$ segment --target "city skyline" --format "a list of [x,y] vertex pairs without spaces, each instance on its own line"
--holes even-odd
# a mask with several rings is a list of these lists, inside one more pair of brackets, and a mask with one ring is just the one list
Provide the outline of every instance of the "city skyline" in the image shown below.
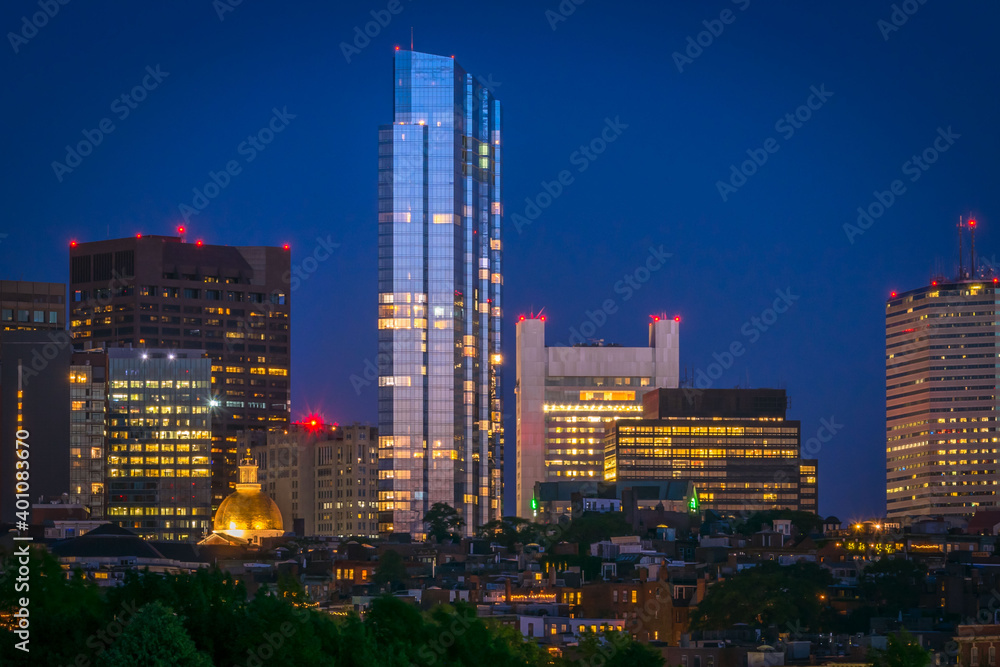
[[[71,5],[10,52],[9,88],[38,91],[14,104],[8,119],[23,131],[10,138],[9,223],[0,244],[7,279],[65,281],[68,242],[170,233],[181,222],[206,243],[292,246],[291,284],[298,304],[316,303],[296,312],[292,419],[320,412],[330,421],[376,421],[378,351],[368,328],[376,319],[376,125],[386,121],[388,72],[396,46],[408,47],[413,26],[417,50],[456,56],[515,112],[506,116],[505,354],[511,355],[516,317],[545,308],[551,345],[571,343],[584,325],[598,338],[636,347],[649,314],[681,315],[686,332],[680,374],[715,386],[785,386],[805,444],[829,422],[842,426],[821,448],[821,513],[848,516],[880,515],[884,507],[884,304],[889,292],[916,289],[941,267],[949,274],[955,261],[954,221],[973,212],[981,220],[980,255],[992,263],[997,224],[990,192],[996,141],[986,103],[976,100],[995,78],[996,48],[987,31],[998,9],[986,4],[939,7],[929,2],[896,26],[890,4],[781,9],[740,1],[713,8],[580,5],[566,17],[556,7],[514,6],[503,16],[486,7],[431,13],[408,4],[373,36],[355,38],[381,6],[292,7],[276,25],[265,10],[244,3],[219,16],[214,8],[83,11]],[[505,398],[507,515],[512,513],[513,387],[508,379]],[[28,8],[7,6],[0,21],[15,32]],[[670,256],[656,272],[645,266],[651,248]],[[87,155],[66,155],[90,136],[95,140]],[[513,39],[523,47],[518,55],[496,45]],[[608,35],[598,49],[591,46],[594,33]],[[926,49],[927,44],[962,44],[961,48]],[[736,18],[722,24],[723,8]],[[512,358],[502,370],[513,378]]]

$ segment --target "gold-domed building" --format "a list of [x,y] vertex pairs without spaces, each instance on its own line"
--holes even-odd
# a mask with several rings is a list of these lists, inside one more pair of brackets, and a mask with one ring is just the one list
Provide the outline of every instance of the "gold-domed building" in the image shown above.
[[281,512],[274,500],[261,490],[261,485],[257,479],[258,467],[248,453],[239,466],[239,482],[236,486],[236,491],[224,499],[218,509],[214,518],[214,533],[236,538],[255,544],[260,545],[263,538],[279,537],[284,534]]

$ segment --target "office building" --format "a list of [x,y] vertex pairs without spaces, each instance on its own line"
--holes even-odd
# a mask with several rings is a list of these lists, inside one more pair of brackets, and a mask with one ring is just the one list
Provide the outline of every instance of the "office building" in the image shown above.
[[66,321],[66,285],[62,283],[34,282],[0,280],[0,325],[2,331],[21,330],[64,330]]
[[210,456],[213,412],[211,378],[211,361],[203,350],[142,350],[123,348],[108,348],[109,399],[107,485],[108,519],[148,539],[167,541],[195,541],[210,531],[212,517]]
[[605,481],[620,484],[657,480],[690,480],[695,486],[700,507],[729,515],[773,509],[785,509],[818,512],[817,460],[800,458],[800,421],[786,419],[788,400],[784,389],[709,389],[677,388],[656,390],[645,395],[643,419],[619,421],[611,425],[605,437]]
[[378,445],[377,428],[356,423],[345,426],[306,422],[293,424],[286,434],[268,433],[265,441],[250,446],[251,454],[259,463],[259,476],[263,489],[277,504],[287,530],[295,530],[296,534],[312,537],[378,537],[377,513]]
[[212,487],[214,507],[236,487],[237,435],[244,430],[283,430],[287,428],[290,405],[290,253],[287,247],[233,247],[184,242],[184,237],[139,235],[129,238],[70,244],[70,319],[75,344],[79,347],[125,347],[166,350],[185,348],[205,350],[212,359],[213,399],[220,405],[213,417],[212,452]]
[[17,454],[20,431],[27,431],[28,469],[31,502],[37,502],[40,496],[57,499],[69,491],[70,429],[70,396],[68,379],[71,353],[68,334],[63,330],[41,331],[11,330],[3,332],[0,342],[0,521],[13,523],[15,519],[17,472],[25,469],[15,467],[22,460]]
[[69,372],[70,393],[69,452],[70,477],[69,482],[69,502],[87,508],[91,519],[104,519],[106,506],[107,414],[108,384],[108,358],[103,349],[98,348],[72,354]]
[[997,508],[999,467],[997,463],[998,434],[997,367],[1000,314],[997,279],[990,277],[975,279],[962,272],[962,279],[935,279],[929,285],[891,296],[886,303],[886,494],[888,518],[941,516],[956,523],[983,508]]
[[394,122],[379,127],[378,266],[379,463],[382,473],[379,484],[379,532],[409,533],[418,539],[424,535],[423,516],[434,503],[447,503],[462,513],[466,534],[501,516],[503,481],[502,385],[500,380],[502,300],[502,107],[487,88],[449,57],[397,49],[394,66]]
[[619,419],[641,417],[643,395],[658,387],[677,388],[679,376],[679,319],[656,317],[648,326],[648,347],[631,348],[597,343],[547,347],[545,341],[545,317],[520,318],[516,326],[517,501],[517,516],[531,519],[535,510],[531,507],[536,482],[588,479],[601,480],[604,474],[604,434],[607,427]]

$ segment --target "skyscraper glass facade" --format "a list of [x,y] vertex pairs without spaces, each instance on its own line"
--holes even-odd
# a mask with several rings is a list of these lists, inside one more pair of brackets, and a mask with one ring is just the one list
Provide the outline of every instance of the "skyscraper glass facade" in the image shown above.
[[502,112],[491,91],[462,69],[452,57],[397,50],[395,55],[393,124],[379,127],[378,239],[379,335],[379,531],[423,534],[422,516],[435,503],[444,502],[461,511],[467,532],[502,515],[503,438],[500,369],[502,271]]
[[212,517],[210,452],[211,446],[211,360],[199,350],[145,351],[111,347],[108,351],[109,400],[108,477],[108,519],[149,539],[172,541],[191,541],[203,537],[209,529]]

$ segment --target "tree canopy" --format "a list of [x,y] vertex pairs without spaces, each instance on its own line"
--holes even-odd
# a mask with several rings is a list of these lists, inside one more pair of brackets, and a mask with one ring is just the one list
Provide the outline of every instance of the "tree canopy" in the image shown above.
[[826,606],[825,596],[827,587],[834,582],[829,572],[815,563],[801,563],[785,566],[772,562],[765,562],[738,572],[730,578],[711,585],[692,616],[692,628],[699,630],[725,630],[738,623],[764,629],[774,626],[785,632],[789,626],[819,630]]
[[458,511],[447,503],[438,502],[433,504],[425,515],[423,520],[428,536],[440,543],[447,541],[457,541],[461,538],[459,531],[465,524]]

